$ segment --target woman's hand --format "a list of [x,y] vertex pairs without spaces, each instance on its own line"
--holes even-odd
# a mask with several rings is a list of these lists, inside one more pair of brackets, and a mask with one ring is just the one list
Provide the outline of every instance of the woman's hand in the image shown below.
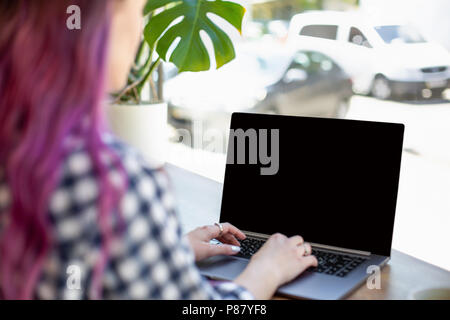
[[[221,233],[219,226],[215,225],[200,227],[188,233],[187,237],[194,252],[196,261],[199,261],[212,256],[219,255],[232,255],[238,253],[240,250],[240,244],[237,239],[242,240],[247,237],[238,229],[229,223],[222,223],[223,232]],[[210,240],[216,239],[223,243],[221,244],[210,244]]]
[[261,249],[252,257],[248,266],[243,272],[235,281],[237,283],[248,289],[252,293],[256,299],[270,299],[278,287],[292,280],[308,268],[312,266],[317,266],[317,259],[311,255],[311,247],[308,243],[304,243],[303,238],[299,236],[294,236],[289,238],[281,234],[273,234],[267,241]]

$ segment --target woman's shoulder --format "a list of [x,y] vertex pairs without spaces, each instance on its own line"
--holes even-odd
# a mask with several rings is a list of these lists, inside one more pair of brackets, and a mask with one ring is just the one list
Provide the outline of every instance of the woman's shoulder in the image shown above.
[[[110,155],[115,155],[115,159],[119,161],[127,176],[131,178],[141,175],[149,176],[158,180],[157,182],[166,183],[160,178],[165,176],[164,171],[157,167],[152,166],[142,155],[137,149],[123,141],[111,133],[104,133],[101,140],[106,147],[106,152],[100,153],[100,158],[102,165],[112,172],[116,170],[118,166]],[[74,178],[87,175],[94,175],[93,168],[94,170],[92,155],[89,151],[86,143],[82,140],[72,139],[70,146],[70,151],[63,162],[63,177],[65,176]]]
[[[127,144],[111,134],[106,134],[101,137],[109,152],[102,155],[101,160],[110,178],[110,183],[125,183],[126,189],[124,194],[127,200],[131,195],[151,201],[161,200],[169,204],[173,202],[165,199],[170,192],[169,178],[164,170],[150,166],[138,150]],[[66,157],[63,163],[60,182],[50,199],[50,212],[54,215],[65,212],[71,215],[83,212],[97,202],[101,191],[92,156],[85,143],[79,141],[73,144],[70,152]],[[119,167],[111,158],[112,153],[120,163]]]
[[142,154],[137,149],[121,140],[112,134],[106,134],[102,137],[107,146],[117,154],[128,178],[129,183],[133,184],[133,180],[137,178],[151,178],[157,185],[157,187],[164,189],[168,187],[169,181],[166,172],[159,167],[154,166],[146,160]]

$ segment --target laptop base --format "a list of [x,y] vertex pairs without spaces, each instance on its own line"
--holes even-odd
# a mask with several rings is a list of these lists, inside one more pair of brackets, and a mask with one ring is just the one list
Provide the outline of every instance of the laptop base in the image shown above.
[[[332,300],[345,298],[350,293],[361,285],[365,285],[365,281],[371,274],[367,273],[367,268],[372,265],[381,267],[387,263],[389,257],[375,255],[371,255],[370,258],[344,277],[306,271],[297,278],[289,283],[284,285],[277,290],[277,294],[299,299]],[[222,280],[233,280],[243,271],[250,260],[244,258],[229,256],[216,256],[197,263],[202,275],[215,279]]]

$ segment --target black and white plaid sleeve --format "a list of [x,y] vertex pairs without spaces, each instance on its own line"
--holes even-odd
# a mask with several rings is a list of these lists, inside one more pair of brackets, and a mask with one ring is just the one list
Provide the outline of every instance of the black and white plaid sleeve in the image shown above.
[[174,208],[174,200],[169,189],[169,181],[166,172],[148,169],[140,158],[131,154],[127,154],[122,158],[129,177],[129,187],[121,205],[121,209],[128,227],[125,236],[111,260],[110,267],[106,275],[105,288],[112,298],[155,299],[251,299],[252,295],[243,288],[231,282],[216,283],[212,284],[203,278],[196,267],[194,261],[194,255],[186,239],[183,235]]
[[[194,262],[194,255],[187,240],[183,235],[174,208],[174,200],[170,191],[169,181],[165,171],[150,169],[140,157],[131,149],[114,140],[109,143],[120,155],[128,177],[128,189],[121,200],[120,208],[126,227],[123,234],[113,244],[103,279],[102,296],[107,299],[252,299],[253,297],[247,290],[231,282],[210,282],[201,276]],[[92,297],[88,290],[101,245],[100,237],[97,230],[95,205],[98,195],[97,185],[93,176],[89,158],[86,153],[81,151],[71,155],[68,160],[61,185],[55,192],[50,203],[50,208],[58,244],[45,267],[37,292],[37,298],[83,299]],[[80,268],[82,277],[80,289],[68,287],[68,280],[67,268],[74,265]]]

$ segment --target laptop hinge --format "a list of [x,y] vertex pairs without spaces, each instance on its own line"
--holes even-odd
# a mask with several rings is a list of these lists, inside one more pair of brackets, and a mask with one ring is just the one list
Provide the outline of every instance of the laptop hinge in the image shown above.
[[262,239],[266,240],[271,236],[264,234],[258,233],[247,231],[241,230],[246,236],[250,236],[250,237]]
[[[372,252],[357,250],[351,249],[338,247],[321,244],[313,243],[309,242],[313,248],[317,248],[322,249],[331,250],[353,254],[361,255],[366,256],[370,256]],[[270,235],[253,232],[247,231],[241,231],[247,236],[249,236],[253,238],[257,238],[261,239],[266,240],[270,237]]]
[[338,247],[320,244],[312,243],[310,243],[313,248],[315,248],[331,250],[342,252],[344,252],[352,254],[356,254],[366,256],[370,256],[371,254],[371,252],[358,250],[345,248]]

